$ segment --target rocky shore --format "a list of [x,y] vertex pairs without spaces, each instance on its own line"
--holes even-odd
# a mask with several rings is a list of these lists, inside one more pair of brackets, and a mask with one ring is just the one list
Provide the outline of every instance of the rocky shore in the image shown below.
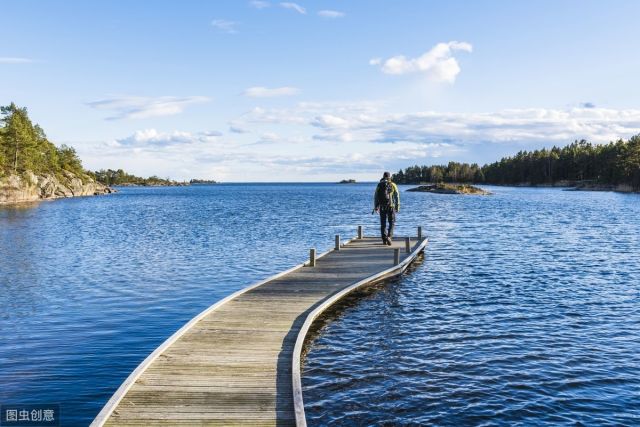
[[587,184],[578,184],[565,189],[565,191],[610,191],[624,193],[636,193],[640,192],[638,189],[634,189],[631,185],[625,184],[621,184],[615,185],[589,183]]
[[475,186],[467,184],[447,184],[443,183],[441,184],[436,184],[424,185],[406,190],[412,192],[425,192],[441,194],[455,194],[478,195],[490,195],[491,193]]
[[188,182],[181,182],[172,181],[168,182],[146,182],[138,183],[132,182],[120,183],[113,185],[119,187],[165,187],[188,186],[192,185]]
[[22,175],[11,175],[0,178],[0,204],[4,204],[39,201],[59,198],[108,194],[117,191],[95,181],[86,175],[81,178],[68,171],[63,171],[61,175],[57,176],[52,174],[36,175],[28,171]]

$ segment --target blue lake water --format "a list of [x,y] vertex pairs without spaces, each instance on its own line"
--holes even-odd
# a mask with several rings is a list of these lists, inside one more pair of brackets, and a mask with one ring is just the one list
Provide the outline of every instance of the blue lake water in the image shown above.
[[[344,424],[529,425],[533,424],[638,425],[640,416],[640,196],[611,193],[567,192],[556,189],[494,188],[491,197],[453,196],[403,192],[397,234],[415,233],[415,225],[422,224],[431,241],[423,261],[404,277],[370,289],[333,313],[310,347],[302,377],[309,425]],[[116,195],[61,200],[20,207],[0,207],[0,403],[61,403],[63,425],[87,425],[130,372],[162,341],[201,310],[234,291],[304,260],[310,246],[322,251],[331,248],[334,234],[352,236],[360,223],[369,234],[377,232],[377,217],[370,215],[373,185],[293,184],[226,185],[167,188],[126,188]]]

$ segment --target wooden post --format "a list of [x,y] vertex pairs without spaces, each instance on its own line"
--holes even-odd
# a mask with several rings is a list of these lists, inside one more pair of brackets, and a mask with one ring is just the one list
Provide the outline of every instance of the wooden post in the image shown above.
[[418,240],[421,241],[422,239],[422,227],[420,226],[418,226]]
[[340,235],[335,235],[335,250],[338,251],[340,250]]
[[362,226],[358,226],[358,239],[363,239],[363,228]]
[[405,249],[406,253],[410,253],[411,252],[411,248],[410,237],[405,237]]
[[311,248],[310,250],[309,261],[309,266],[311,267],[315,267],[316,263],[316,250],[315,248]]
[[394,265],[398,265],[400,262],[400,249],[398,248],[394,248]]

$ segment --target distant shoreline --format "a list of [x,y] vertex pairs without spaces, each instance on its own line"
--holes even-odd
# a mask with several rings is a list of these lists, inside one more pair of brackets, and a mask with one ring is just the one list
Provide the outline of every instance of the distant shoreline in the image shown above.
[[[509,184],[487,183],[471,183],[471,185],[482,186],[510,187],[513,188],[557,188],[566,191],[590,191],[611,192],[635,194],[640,194],[640,190],[634,190],[632,186],[625,184],[621,184],[615,185],[611,184],[599,184],[588,182],[559,181],[555,183],[549,183],[533,184],[529,183]],[[428,185],[435,185],[434,183],[424,182],[418,182],[414,183],[404,183],[399,185],[413,186]],[[465,185],[470,183],[447,183],[445,184],[461,185]]]
[[559,183],[537,184],[531,184],[527,183],[519,184],[476,184],[479,185],[489,185],[503,187],[530,188],[555,188],[562,189],[565,191],[591,191],[608,192],[627,193],[640,194],[640,190],[634,190],[633,187],[627,184],[620,184],[616,185],[610,184],[605,184],[570,182],[557,182]]

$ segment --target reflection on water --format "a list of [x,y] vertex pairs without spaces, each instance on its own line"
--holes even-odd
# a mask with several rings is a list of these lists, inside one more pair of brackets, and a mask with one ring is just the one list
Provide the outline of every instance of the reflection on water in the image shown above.
[[[404,192],[397,234],[415,233],[415,225],[423,224],[431,242],[423,262],[410,274],[346,305],[322,330],[310,348],[303,381],[310,424],[405,422],[436,424],[528,423],[627,423],[638,414],[639,271],[638,266],[640,199],[632,195],[497,188],[493,197],[466,197]],[[64,199],[23,208],[0,206],[0,402],[61,403],[64,425],[86,425],[135,366],[168,336],[201,310],[239,288],[305,260],[309,246],[324,251],[332,247],[334,233],[350,238],[361,223],[370,234],[377,229],[376,217],[370,214],[373,185],[288,184],[284,185],[226,185],[165,188],[127,188],[110,196]]]

